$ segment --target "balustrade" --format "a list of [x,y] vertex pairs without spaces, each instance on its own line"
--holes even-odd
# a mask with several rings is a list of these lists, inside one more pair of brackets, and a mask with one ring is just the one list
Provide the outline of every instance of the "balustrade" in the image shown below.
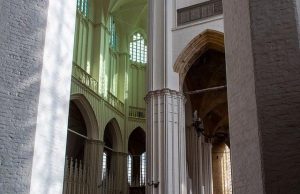
[[108,95],[107,99],[109,103],[110,104],[114,107],[119,111],[123,113],[124,113],[124,103],[122,102],[115,96],[110,92],[108,92]]
[[90,75],[83,69],[79,66],[77,64],[73,63],[73,70],[72,75],[82,83],[85,85],[89,88],[96,93],[98,93],[98,82]]
[[129,109],[129,117],[133,118],[137,118],[144,119],[146,118],[146,109],[144,108],[134,107],[130,106]]

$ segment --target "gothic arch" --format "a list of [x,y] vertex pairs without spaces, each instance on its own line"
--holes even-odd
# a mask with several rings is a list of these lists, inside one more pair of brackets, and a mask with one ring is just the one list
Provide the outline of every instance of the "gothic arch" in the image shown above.
[[180,79],[180,88],[182,91],[183,84],[185,77],[186,73],[187,73],[191,66],[198,58],[200,56],[206,51],[209,49],[211,49],[225,53],[224,42],[224,34],[221,32],[213,30],[208,29],[201,33],[191,40],[187,46],[186,46],[178,57],[173,67],[175,72],[179,73]]
[[112,143],[112,147],[114,151],[118,152],[122,152],[123,143],[122,136],[121,132],[120,127],[116,119],[114,118],[107,123],[107,124],[105,128],[103,139],[105,142],[105,137],[107,134],[111,137]]
[[98,123],[94,112],[92,107],[86,97],[82,94],[72,94],[70,100],[74,102],[79,109],[82,114],[84,118],[85,123],[87,128],[87,134],[88,138],[95,139],[99,139]]
[[140,155],[145,152],[146,148],[146,133],[144,129],[140,127],[136,127],[129,135],[128,142],[128,149],[129,153],[136,155]]

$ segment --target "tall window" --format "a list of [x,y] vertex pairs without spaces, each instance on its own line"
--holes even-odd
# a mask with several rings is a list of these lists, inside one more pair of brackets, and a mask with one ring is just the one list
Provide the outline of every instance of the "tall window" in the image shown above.
[[130,43],[130,60],[134,62],[143,63],[147,63],[147,46],[146,46],[144,37],[139,33],[135,33],[132,37],[132,39]]
[[109,30],[111,35],[110,38],[110,47],[114,49],[116,49],[117,45],[117,39],[116,28],[115,21],[113,17],[114,16],[110,16],[109,23]]
[[103,152],[102,167],[102,181],[105,177],[106,179],[107,173],[107,153],[105,152]]
[[77,9],[85,16],[89,15],[88,14],[88,0],[77,0]]
[[128,169],[128,182],[130,186],[132,182],[132,156],[130,155],[128,155],[127,161],[128,167],[127,171]]
[[140,172],[140,185],[145,185],[146,181],[146,153],[143,153],[140,158],[140,165],[141,163]]

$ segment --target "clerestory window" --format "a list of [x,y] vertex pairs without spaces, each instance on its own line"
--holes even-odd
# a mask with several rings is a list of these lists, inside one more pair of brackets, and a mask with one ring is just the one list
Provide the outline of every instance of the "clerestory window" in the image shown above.
[[77,0],[77,10],[78,10],[85,16],[89,15],[88,14],[88,1],[90,0]]
[[115,21],[113,17],[114,16],[110,16],[109,23],[110,39],[110,46],[112,49],[116,49],[117,45],[117,41],[116,26]]
[[145,40],[143,36],[139,33],[135,33],[132,37],[130,44],[130,60],[134,62],[142,63],[146,64],[147,62],[147,45],[145,44]]

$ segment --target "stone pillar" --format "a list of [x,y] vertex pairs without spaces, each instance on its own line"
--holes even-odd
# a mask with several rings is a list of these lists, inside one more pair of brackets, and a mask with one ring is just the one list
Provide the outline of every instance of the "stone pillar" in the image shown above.
[[[185,98],[181,93],[167,89],[149,92],[146,98],[148,115],[147,124],[147,144],[146,148],[147,160],[147,179],[148,184],[147,189],[147,194],[187,194],[187,185],[186,181],[187,177],[186,172],[185,126],[184,115],[184,108]],[[152,185],[150,183],[159,183],[158,186]]]
[[204,194],[211,194],[213,193],[213,189],[212,184],[213,186],[212,171],[212,144],[210,143],[203,143],[203,162],[204,170],[203,174],[204,190]]
[[101,170],[102,164],[103,144],[103,142],[99,140],[87,140],[85,146],[85,158],[84,162],[86,166],[87,164],[88,170],[88,181],[90,188],[90,192],[93,193],[97,193],[98,188],[101,180],[101,176],[102,168]]
[[116,189],[123,194],[127,193],[127,188],[128,190],[127,183],[127,153],[119,152],[114,152],[112,161],[113,161],[113,170],[112,174],[113,174],[115,179]]
[[297,194],[300,190],[300,116],[300,60],[298,19],[296,1],[292,0],[280,1],[256,0],[225,0],[224,5],[225,37],[227,74],[229,117],[229,123],[232,159],[233,187],[234,193],[241,194]]

